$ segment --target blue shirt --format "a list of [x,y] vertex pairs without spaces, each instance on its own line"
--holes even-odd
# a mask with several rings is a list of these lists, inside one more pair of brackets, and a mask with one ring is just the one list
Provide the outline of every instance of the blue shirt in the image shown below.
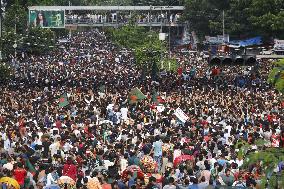
[[161,141],[157,141],[153,143],[154,152],[154,156],[158,157],[156,156],[162,156],[162,142]]

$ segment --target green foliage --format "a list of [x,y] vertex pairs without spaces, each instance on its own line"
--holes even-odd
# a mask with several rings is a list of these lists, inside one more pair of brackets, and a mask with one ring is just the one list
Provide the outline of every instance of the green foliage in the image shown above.
[[114,42],[118,45],[122,47],[125,47],[130,49],[134,49],[139,46],[143,45],[144,41],[147,37],[147,33],[145,28],[141,27],[137,27],[134,25],[127,25],[117,29],[110,29],[109,32],[111,32],[111,36]]
[[32,54],[42,54],[47,52],[53,48],[55,44],[54,37],[54,31],[53,33],[50,29],[46,29],[35,27],[37,28],[30,28],[30,30],[25,34],[27,35],[20,34],[16,34],[13,32],[5,32],[3,33],[3,37],[1,41],[0,40],[3,54],[3,57],[7,57],[6,58],[10,55],[14,55],[14,51],[15,51],[14,45],[17,44],[16,50],[19,52],[23,51]]
[[231,36],[236,37],[252,36],[261,35],[265,37],[284,37],[283,31],[284,29],[284,11],[280,9],[284,9],[284,1],[274,0],[228,0],[224,1],[216,0],[205,0],[201,1],[195,0],[187,0],[185,3],[186,11],[185,9],[184,20],[189,22],[190,26],[197,32],[199,36],[222,34],[222,10],[225,10],[225,32],[230,34]]
[[238,153],[238,157],[239,157],[243,158],[246,154],[249,149],[250,145],[245,141],[243,140],[239,140],[235,145],[235,149],[239,149]]
[[13,32],[6,32],[2,33],[2,38],[0,42],[1,42],[2,52],[3,59],[4,58],[9,56],[7,55],[10,55],[14,53],[14,49],[13,44],[14,46],[15,42],[21,40],[20,35],[18,35]]
[[37,27],[34,27],[29,30],[28,34],[23,43],[23,48],[28,52],[32,54],[41,54],[45,53],[54,48],[55,43],[54,36],[54,32],[49,29],[45,29]]
[[11,78],[12,70],[8,65],[0,62],[0,83],[2,83],[6,81]]
[[147,64],[155,62],[158,63],[158,67],[160,67],[160,62],[162,55],[166,50],[164,45],[163,42],[158,39],[158,35],[153,33],[150,34],[143,39],[140,40],[144,42],[143,43],[134,48],[134,52],[136,59],[137,64],[141,66]]
[[153,63],[157,63],[158,68],[161,68],[161,61],[162,57],[166,51],[166,48],[164,42],[159,40],[158,34],[152,31],[148,31],[143,27],[138,27],[134,24],[130,24],[117,29],[108,29],[107,34],[119,47],[123,48],[127,48],[133,50],[136,60],[137,65],[140,67],[145,67],[148,71],[151,70]]
[[[18,4],[14,4],[7,9],[3,22],[4,30],[8,32],[9,31],[15,32],[18,33],[24,33],[26,32],[28,17],[28,15],[26,11],[23,7]],[[16,32],[15,29],[15,23],[16,25]]]
[[160,65],[163,70],[174,72],[177,72],[177,70],[179,66],[177,61],[175,60],[177,59],[169,58],[165,58],[167,59],[163,59],[161,64]]
[[262,188],[265,188],[266,181],[268,180],[268,184],[269,188],[277,188],[276,186],[280,184],[276,182],[282,181],[283,184],[284,178],[283,171],[279,174],[275,172],[274,171],[274,170],[278,165],[279,162],[284,160],[284,149],[280,148],[267,148],[267,149],[260,151],[251,153],[246,156],[244,163],[244,167],[247,168],[253,164],[258,163],[260,163],[263,168],[265,175],[262,179]]
[[275,67],[271,70],[268,76],[268,82],[274,85],[277,90],[281,92],[284,92],[284,59],[283,59],[279,61],[274,63]]

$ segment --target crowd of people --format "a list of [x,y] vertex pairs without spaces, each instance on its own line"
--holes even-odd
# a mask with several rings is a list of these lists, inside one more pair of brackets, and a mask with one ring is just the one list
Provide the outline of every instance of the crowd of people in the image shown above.
[[[245,67],[236,65],[210,66],[202,52],[188,53],[172,51],[172,56],[177,59],[180,66],[177,72],[162,71],[155,79],[135,66],[135,59],[131,51],[121,51],[99,30],[75,33],[70,40],[54,51],[44,55],[19,58],[13,63],[14,71],[12,79],[1,86],[0,97],[0,173],[0,177],[9,177],[15,179],[21,188],[28,189],[54,188],[101,189],[117,188],[122,189],[132,188],[161,189],[203,189],[218,186],[232,186],[258,188],[265,173],[265,168],[259,161],[246,167],[245,162],[246,155],[267,147],[284,148],[283,108],[284,103],[280,93],[266,82],[271,65],[269,61],[260,61],[254,66]],[[135,88],[145,95],[145,99],[133,99],[129,100],[129,93]],[[281,172],[284,168],[279,162],[276,172]],[[260,139],[266,142],[261,146],[256,144]],[[176,115],[177,108],[185,115]],[[158,97],[154,98],[153,91],[156,91]],[[8,185],[1,183],[2,189]],[[65,106],[59,105],[64,101]],[[248,147],[244,151],[243,146]]]
[[[129,23],[131,20],[136,22],[137,23],[162,23],[160,22],[167,23],[176,23],[178,22],[181,15],[180,13],[175,13],[169,14],[168,12],[162,13],[147,13],[143,12],[137,13],[132,13],[132,15],[130,11],[126,12],[114,12],[104,13],[86,14],[80,15],[82,14],[67,14],[66,16],[66,20],[67,24],[86,23],[92,24],[99,23]],[[133,20],[133,16],[134,14],[135,18]]]

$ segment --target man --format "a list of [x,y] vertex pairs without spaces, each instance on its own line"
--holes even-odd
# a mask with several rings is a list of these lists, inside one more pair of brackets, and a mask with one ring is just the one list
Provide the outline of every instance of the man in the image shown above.
[[158,170],[159,172],[161,168],[162,152],[162,147],[163,143],[160,140],[160,138],[158,134],[156,137],[155,135],[155,142],[153,144],[154,155],[154,159],[157,163],[158,165]]
[[169,179],[169,184],[166,185],[162,188],[165,189],[176,189],[177,188],[174,184],[174,179],[175,178],[171,177]]
[[230,169],[226,169],[225,171],[225,175],[224,173],[221,177],[224,183],[228,186],[232,186],[234,182],[234,176],[231,175],[231,173]]
[[13,175],[15,179],[19,184],[22,188],[24,186],[24,182],[27,175],[27,171],[23,168],[23,164],[19,162],[17,164],[17,168],[14,170]]
[[156,178],[152,176],[149,178],[149,182],[145,189],[159,189],[160,188],[156,183]]

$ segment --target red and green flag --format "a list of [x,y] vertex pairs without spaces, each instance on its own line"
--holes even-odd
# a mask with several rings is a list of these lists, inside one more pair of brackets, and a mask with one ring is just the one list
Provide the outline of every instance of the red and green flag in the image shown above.
[[137,87],[133,89],[132,89],[129,94],[128,97],[130,105],[131,104],[137,103],[138,102],[147,98]]
[[24,159],[25,166],[33,176],[34,175],[36,174],[36,171],[34,167],[31,163],[27,157],[26,159]]
[[160,96],[158,94],[156,90],[157,89],[153,89],[152,94],[152,98],[151,99],[153,103],[157,105],[165,103],[165,100]]
[[68,99],[66,94],[62,95],[59,99],[59,106],[60,108],[63,107],[67,106],[69,103]]

